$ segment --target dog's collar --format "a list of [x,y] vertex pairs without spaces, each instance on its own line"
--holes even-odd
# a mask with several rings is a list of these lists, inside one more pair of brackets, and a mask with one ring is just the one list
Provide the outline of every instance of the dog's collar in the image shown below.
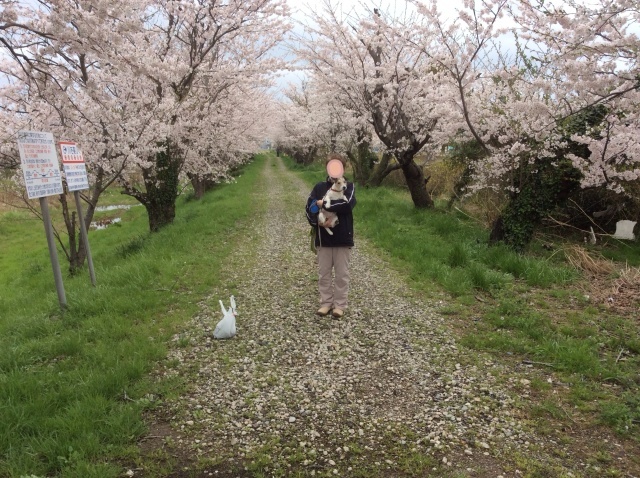
[[336,190],[332,188],[330,188],[332,191],[337,192],[342,192],[342,190]]

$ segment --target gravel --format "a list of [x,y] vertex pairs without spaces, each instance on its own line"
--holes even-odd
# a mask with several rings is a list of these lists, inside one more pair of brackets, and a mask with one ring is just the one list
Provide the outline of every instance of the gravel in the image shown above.
[[[460,349],[437,309],[439,305],[419,299],[409,287],[357,233],[357,212],[355,220],[356,240],[352,262],[351,302],[343,320],[315,317],[318,302],[315,257],[310,250],[303,207],[309,188],[273,157],[264,168],[264,182],[253,193],[267,202],[263,218],[251,227],[253,235],[240,242],[229,261],[227,287],[216,290],[201,303],[201,311],[178,337],[169,358],[178,365],[164,374],[190,374],[192,388],[186,396],[163,405],[170,413],[180,446],[191,450],[195,456],[215,458],[220,467],[252,468],[261,454],[270,456],[263,468],[266,473],[294,469],[304,472],[348,476],[357,463],[375,470],[406,470],[406,459],[422,454],[433,457],[434,466],[456,468],[465,458],[467,465],[480,456],[503,456],[514,447],[524,453],[536,439],[522,426],[509,387],[523,387],[518,378],[506,378],[504,367],[479,354]],[[220,342],[211,336],[221,315],[218,298],[226,303],[234,291],[238,305],[237,336]],[[187,338],[191,345],[180,348]]]

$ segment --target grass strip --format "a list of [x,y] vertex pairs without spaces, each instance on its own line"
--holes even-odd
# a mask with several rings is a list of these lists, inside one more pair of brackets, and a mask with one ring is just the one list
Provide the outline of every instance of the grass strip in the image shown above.
[[157,362],[166,356],[166,342],[199,310],[198,303],[214,287],[224,280],[222,265],[232,249],[243,224],[249,224],[258,205],[250,192],[259,178],[264,158],[259,158],[244,169],[234,184],[221,185],[198,201],[179,198],[175,223],[150,235],[144,207],[135,207],[123,212],[121,222],[90,234],[98,285],[93,289],[86,274],[64,277],[69,307],[63,314],[59,309],[41,223],[19,212],[6,213],[0,217],[0,239],[3,245],[0,257],[0,366],[0,476],[117,477],[121,470],[117,461],[136,455],[136,439],[145,432],[142,412],[153,405],[154,397],[179,392],[181,383],[155,384],[148,377]]

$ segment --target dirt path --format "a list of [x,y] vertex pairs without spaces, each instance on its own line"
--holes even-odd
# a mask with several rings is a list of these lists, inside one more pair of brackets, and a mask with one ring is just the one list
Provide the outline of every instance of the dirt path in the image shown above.
[[[309,188],[283,166],[279,159],[271,158],[265,164],[262,180],[252,194],[264,201],[266,210],[229,259],[226,289],[214,291],[202,304],[202,313],[192,321],[190,330],[176,339],[165,375],[188,374],[192,388],[180,399],[165,402],[152,420],[154,428],[144,446],[149,457],[155,456],[157,469],[135,470],[136,476],[162,476],[162,463],[175,462],[171,476],[355,476],[520,477],[519,459],[544,462],[545,476],[580,476],[589,465],[554,456],[543,437],[536,437],[527,429],[513,399],[527,387],[527,381],[484,356],[460,350],[435,308],[416,297],[399,275],[388,267],[356,232],[349,311],[341,321],[313,316],[318,306],[315,257],[309,250],[308,229],[302,210]],[[212,331],[221,316],[217,299],[227,300],[234,291],[238,305],[238,335],[229,341],[214,341]]]

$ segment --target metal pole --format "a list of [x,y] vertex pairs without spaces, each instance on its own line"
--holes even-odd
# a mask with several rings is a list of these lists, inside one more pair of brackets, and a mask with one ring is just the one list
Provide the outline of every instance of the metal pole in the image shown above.
[[74,196],[77,210],[81,236],[87,255],[87,261],[92,285],[95,287],[96,285],[96,280],[94,267],[91,253],[88,238],[88,232],[85,223],[82,208],[79,191],[74,191]]
[[58,259],[56,246],[46,197],[39,197],[45,230],[54,277],[57,292],[60,305],[62,309],[65,309],[67,305],[66,297],[59,263]]

